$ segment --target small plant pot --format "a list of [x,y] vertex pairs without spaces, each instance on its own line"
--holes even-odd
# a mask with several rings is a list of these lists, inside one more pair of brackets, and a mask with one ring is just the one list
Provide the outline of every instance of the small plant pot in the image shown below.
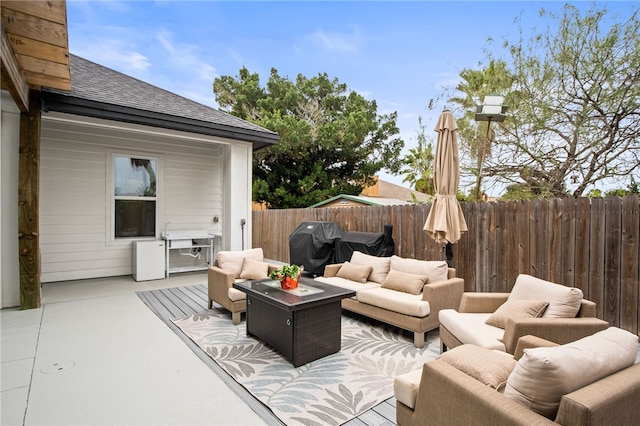
[[281,288],[286,290],[298,288],[298,282],[300,278],[299,274],[297,278],[287,277],[283,279],[280,281],[281,285]]

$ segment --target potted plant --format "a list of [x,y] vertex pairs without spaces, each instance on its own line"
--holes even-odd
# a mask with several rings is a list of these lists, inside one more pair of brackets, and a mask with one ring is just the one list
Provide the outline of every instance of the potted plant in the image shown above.
[[286,289],[293,289],[297,288],[299,280],[303,270],[303,267],[296,265],[283,265],[283,266],[273,271],[269,276],[270,278],[275,280],[279,280],[281,284],[281,288]]

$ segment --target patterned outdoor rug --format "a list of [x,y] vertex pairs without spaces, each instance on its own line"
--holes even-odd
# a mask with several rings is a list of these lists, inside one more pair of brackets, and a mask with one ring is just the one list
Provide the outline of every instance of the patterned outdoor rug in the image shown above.
[[348,316],[342,315],[342,347],[340,352],[296,368],[284,357],[255,338],[246,336],[245,322],[234,327],[226,313],[209,312],[172,320],[178,327],[232,377],[258,399],[271,409],[275,415],[288,425],[339,425],[357,416],[393,395],[393,380],[398,375],[419,368],[427,361],[435,359],[439,353],[437,337],[428,339],[424,348],[418,349],[413,346],[411,339],[396,328]]

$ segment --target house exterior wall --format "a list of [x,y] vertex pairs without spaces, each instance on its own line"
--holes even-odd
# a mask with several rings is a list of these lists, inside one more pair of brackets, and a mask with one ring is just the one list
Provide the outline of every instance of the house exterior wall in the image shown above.
[[[41,153],[41,188],[40,217],[42,269],[42,282],[48,282],[132,274],[132,239],[113,241],[111,223],[111,157],[113,153],[147,155],[158,159],[158,214],[156,232],[157,239],[167,223],[171,221],[170,230],[204,229],[223,234],[221,248],[228,248],[234,239],[234,227],[230,225],[238,217],[250,218],[250,177],[242,165],[251,162],[251,144],[206,136],[57,113],[43,114]],[[226,193],[233,194],[233,202],[226,205],[223,199]],[[227,175],[232,177],[229,182],[224,180]]]
[[18,306],[20,302],[18,242],[18,165],[20,118],[20,113],[9,93],[3,90],[1,95],[0,136],[0,280],[0,308]]

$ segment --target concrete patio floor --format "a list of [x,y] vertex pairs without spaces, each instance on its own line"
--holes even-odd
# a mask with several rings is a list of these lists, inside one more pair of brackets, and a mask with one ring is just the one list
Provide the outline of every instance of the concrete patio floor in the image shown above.
[[5,425],[187,425],[210,424],[239,425],[260,425],[265,423],[200,360],[138,297],[135,292],[202,283],[206,282],[206,272],[175,274],[164,280],[136,282],[129,276],[45,284],[42,288],[42,308],[32,310],[6,309],[0,310],[1,386],[0,424]]

